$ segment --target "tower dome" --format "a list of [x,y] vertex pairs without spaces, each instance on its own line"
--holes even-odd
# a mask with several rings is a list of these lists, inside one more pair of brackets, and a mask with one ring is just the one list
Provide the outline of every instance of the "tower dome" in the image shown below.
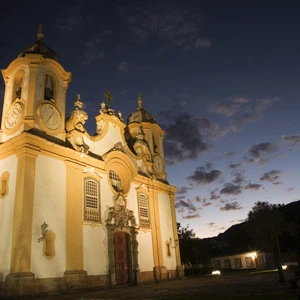
[[38,31],[37,37],[37,41],[32,45],[28,47],[19,53],[18,57],[23,57],[27,54],[39,54],[43,55],[44,58],[49,58],[59,62],[59,60],[58,56],[54,50],[53,50],[43,43],[43,37],[44,37],[42,24],[41,24]]
[[128,118],[127,119],[127,124],[136,123],[147,122],[152,123],[156,123],[156,121],[154,117],[144,109],[142,107],[142,100],[139,92],[138,94],[138,107],[136,111],[130,114]]

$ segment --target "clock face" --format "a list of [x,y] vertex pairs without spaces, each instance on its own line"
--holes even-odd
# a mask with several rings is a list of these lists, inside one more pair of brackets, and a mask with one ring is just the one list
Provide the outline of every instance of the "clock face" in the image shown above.
[[154,159],[154,168],[156,172],[161,173],[164,171],[164,164],[163,159],[159,156],[155,156]]
[[8,129],[10,129],[14,127],[19,121],[21,117],[23,108],[21,104],[18,102],[16,102],[12,104],[8,110],[8,111],[5,117],[5,127]]
[[42,104],[42,105],[39,112],[40,114],[40,118],[43,124],[48,128],[52,130],[56,130],[60,125],[61,121],[61,117],[59,112],[56,108],[56,107],[50,104]]

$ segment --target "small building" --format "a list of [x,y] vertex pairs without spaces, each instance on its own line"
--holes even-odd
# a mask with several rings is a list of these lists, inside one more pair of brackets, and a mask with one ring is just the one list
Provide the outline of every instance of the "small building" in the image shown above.
[[223,269],[227,270],[232,269],[269,269],[275,267],[275,263],[274,258],[272,253],[260,252],[247,252],[243,253],[233,254],[226,256],[215,257],[211,258],[211,267],[215,269]]

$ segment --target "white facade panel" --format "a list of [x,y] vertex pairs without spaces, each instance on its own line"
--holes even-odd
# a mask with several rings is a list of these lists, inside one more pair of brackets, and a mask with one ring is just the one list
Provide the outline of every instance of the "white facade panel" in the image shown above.
[[100,226],[102,227],[97,226],[93,227],[89,225],[84,225],[83,232],[83,242],[84,264],[84,270],[90,275],[108,274],[108,257],[106,231],[106,226]]
[[141,272],[146,271],[153,271],[154,264],[153,255],[152,235],[151,231],[144,231],[140,230],[137,236],[137,240],[139,244],[139,267]]
[[[66,247],[65,243],[66,229],[66,171],[64,162],[59,160],[42,155],[39,155],[36,159],[36,174],[35,178],[33,218],[32,239],[31,271],[39,278],[62,277],[66,269]],[[42,237],[41,230],[41,225],[45,222],[49,225],[48,229],[54,232],[56,237],[55,242],[55,255],[53,258],[49,259],[43,256],[43,242],[38,243],[38,238]]]
[[[164,264],[167,269],[175,269],[176,265],[175,248],[173,247],[175,242],[174,243],[174,238],[172,222],[171,213],[170,200],[169,195],[162,193],[161,192],[158,196],[159,203],[160,221],[161,229],[162,243],[162,247],[164,260]],[[171,253],[171,257],[167,257],[167,247],[166,243],[170,241],[170,237],[172,242],[171,243],[170,247]]]

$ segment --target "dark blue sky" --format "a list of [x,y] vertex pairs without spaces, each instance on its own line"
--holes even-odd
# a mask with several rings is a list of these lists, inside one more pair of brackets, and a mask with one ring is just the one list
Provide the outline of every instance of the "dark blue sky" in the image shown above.
[[137,106],[137,91],[141,92],[144,108],[154,115],[159,123],[166,131],[165,142],[168,165],[169,181],[180,188],[176,202],[178,221],[195,229],[199,237],[215,235],[245,218],[255,201],[269,201],[273,203],[286,203],[300,199],[299,176],[300,114],[300,40],[299,36],[300,20],[300,1],[212,1],[38,1],[23,1],[14,0],[6,2],[2,10],[5,14],[0,30],[0,39],[4,39],[4,47],[0,50],[4,57],[0,63],[3,70],[21,50],[35,42],[39,22],[44,24],[44,43],[56,51],[64,68],[72,73],[73,79],[67,92],[68,114],[72,109],[76,94],[80,93],[89,117],[86,128],[92,136],[95,130],[94,117],[98,114],[104,91],[109,89],[113,96],[112,107],[122,112],[125,119]]

